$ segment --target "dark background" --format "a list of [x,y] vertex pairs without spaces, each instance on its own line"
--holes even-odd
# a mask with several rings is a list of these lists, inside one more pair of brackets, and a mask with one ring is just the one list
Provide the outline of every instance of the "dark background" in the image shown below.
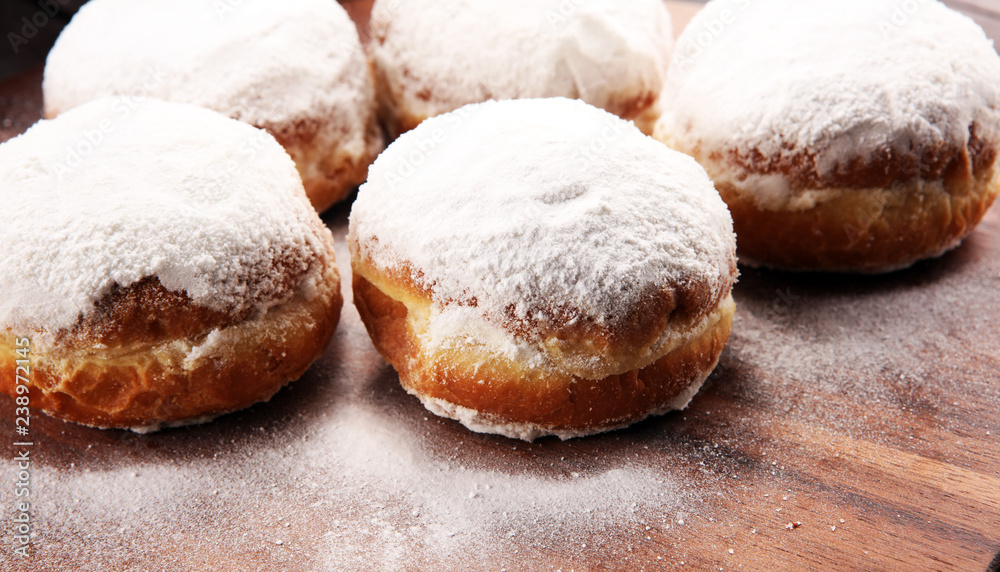
[[[0,65],[0,81],[43,64],[47,53],[62,29],[76,11],[87,0],[0,0]],[[21,44],[17,39],[18,49],[16,54],[12,45],[10,34],[15,34],[27,40],[27,44]],[[32,20],[45,24],[38,27]],[[49,16],[48,12],[56,12],[54,16]],[[30,23],[30,27],[25,24],[25,18]],[[38,30],[32,34],[32,29]],[[29,40],[28,35],[34,35]]]
[[[87,0],[0,0],[0,78],[0,82],[21,73],[43,65],[48,51],[62,29],[76,11]],[[947,4],[975,18],[991,37],[1000,38],[1000,0],[948,0]],[[34,17],[40,22],[45,21],[43,26],[34,26],[38,30],[30,40],[25,33],[25,17],[30,23]],[[16,34],[29,40],[27,44],[20,44],[15,55],[9,34]],[[50,12],[59,9],[55,16],[49,18],[46,9]],[[343,4],[353,0],[341,0]]]

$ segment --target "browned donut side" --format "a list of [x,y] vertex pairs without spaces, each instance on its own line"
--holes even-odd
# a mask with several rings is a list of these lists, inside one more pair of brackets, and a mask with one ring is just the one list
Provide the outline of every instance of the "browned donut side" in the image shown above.
[[748,191],[739,191],[730,183],[717,183],[717,188],[730,209],[738,239],[738,254],[743,261],[772,267],[799,270],[881,272],[905,267],[921,259],[937,256],[954,247],[975,228],[1000,192],[1000,179],[992,168],[975,177],[959,178],[937,187],[914,183],[898,184],[883,192],[866,189],[839,189],[835,195],[806,210],[772,210],[760,208]]
[[692,386],[703,381],[715,366],[728,338],[733,317],[731,311],[696,339],[662,357],[647,367],[598,380],[589,380],[565,374],[547,374],[522,368],[519,364],[493,356],[488,361],[474,362],[457,352],[441,354],[426,353],[408,323],[408,309],[403,303],[389,296],[355,271],[353,281],[355,304],[377,349],[396,369],[405,388],[423,398],[436,399],[477,411],[493,422],[537,425],[549,431],[595,432],[628,424],[662,411]]
[[[114,347],[95,345],[93,336],[64,336],[48,351],[32,347],[29,381],[31,406],[62,419],[96,427],[140,428],[215,416],[267,400],[285,384],[301,376],[325,348],[339,320],[342,304],[337,269],[331,258],[325,262],[317,281],[318,293],[307,298],[303,290],[263,314],[232,323],[216,319],[219,315],[209,310],[185,314],[169,310],[164,315],[187,316],[130,324],[145,332],[131,340],[117,335]],[[0,335],[0,392],[16,396],[15,358],[15,337],[30,337],[31,333],[6,331]],[[217,328],[219,342],[206,348],[189,366],[184,365],[192,348],[204,343]],[[198,329],[191,320],[209,316]],[[146,307],[151,317],[156,308]],[[151,336],[150,331],[159,331],[161,335]],[[151,330],[141,324],[154,324]]]

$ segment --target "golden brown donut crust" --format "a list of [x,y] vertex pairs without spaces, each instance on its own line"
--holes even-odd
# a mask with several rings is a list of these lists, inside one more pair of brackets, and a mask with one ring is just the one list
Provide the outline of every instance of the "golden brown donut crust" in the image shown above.
[[973,231],[1000,192],[1000,170],[992,166],[973,176],[954,175],[947,181],[934,183],[914,182],[896,184],[886,189],[840,188],[820,191],[827,196],[811,208],[773,210],[761,208],[749,192],[727,182],[717,182],[716,186],[731,211],[738,240],[738,252],[742,262],[792,270],[845,271],[876,273],[904,268],[919,260],[940,255],[956,246]]
[[[754,150],[744,156],[735,152],[704,148],[700,143],[689,149],[669,133],[657,131],[656,137],[669,146],[692,156],[705,167],[733,216],[740,261],[750,265],[792,270],[877,273],[903,269],[922,259],[939,256],[956,246],[975,229],[1000,192],[1000,172],[997,145],[979,137],[976,124],[972,124],[968,143],[962,146],[924,146],[906,153],[888,150],[876,156],[858,157],[835,171],[821,175],[817,170],[817,157],[813,151],[784,149],[779,159]],[[788,185],[794,198],[809,194],[819,199],[807,209],[793,204],[782,207],[762,206],[751,183],[744,183],[735,173],[744,173],[750,182],[757,176],[774,176]]]
[[354,302],[377,349],[398,372],[403,386],[426,402],[436,400],[476,411],[489,422],[500,424],[517,424],[537,427],[547,434],[588,434],[623,426],[670,409],[673,402],[703,381],[715,366],[729,336],[734,310],[730,296],[717,303],[719,318],[697,336],[643,368],[593,381],[565,373],[532,370],[497,355],[455,350],[436,353],[425,351],[415,331],[410,306],[417,313],[430,306],[430,299],[396,282],[386,288],[407,299],[406,303],[392,297],[366,278],[364,269],[355,264],[353,276]]
[[[315,278],[308,287],[298,285],[289,298],[259,315],[235,316],[194,305],[185,294],[167,291],[156,278],[147,278],[127,288],[114,288],[98,305],[91,317],[68,331],[60,332],[50,349],[31,348],[29,381],[31,406],[62,419],[96,427],[145,429],[186,422],[197,422],[268,399],[288,382],[300,377],[325,348],[339,320],[342,303],[339,274],[331,252],[327,257],[316,261]],[[0,391],[14,397],[16,393],[16,338],[31,337],[31,333],[5,331],[0,334]]]

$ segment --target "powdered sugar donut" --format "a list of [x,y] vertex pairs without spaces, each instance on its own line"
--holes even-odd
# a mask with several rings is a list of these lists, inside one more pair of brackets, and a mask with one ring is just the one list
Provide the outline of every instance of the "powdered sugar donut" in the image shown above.
[[371,20],[373,39],[369,47],[376,74],[376,88],[382,117],[393,136],[411,129],[423,120],[467,104],[486,100],[559,96],[580,99],[633,121],[648,134],[659,114],[657,102],[664,81],[673,41],[671,18],[662,0],[512,0],[375,0]]
[[742,261],[792,269],[879,272],[905,267],[920,259],[937,256],[958,245],[975,227],[1000,191],[996,161],[1000,135],[1000,59],[981,29],[973,21],[932,0],[901,3],[888,0],[852,0],[832,2],[713,0],[697,15],[679,39],[663,99],[664,114],[656,129],[656,137],[700,160],[733,213]]
[[[578,436],[624,426],[654,414],[685,407],[715,365],[728,337],[735,307],[730,292],[736,276],[735,242],[729,214],[702,168],[695,161],[648,138],[629,123],[579,101],[557,98],[514,100],[471,105],[427,121],[389,146],[375,163],[352,208],[348,241],[353,259],[355,303],[379,352],[398,370],[403,386],[436,413],[457,419],[472,429],[531,440],[541,435]],[[593,152],[594,141],[604,143],[602,152]]]
[[344,197],[366,178],[367,168],[384,144],[375,111],[374,93],[366,59],[355,28],[343,8],[331,0],[242,0],[238,2],[215,2],[203,0],[91,0],[73,17],[48,56],[43,83],[46,116],[51,118],[82,103],[107,95],[146,96],[203,106],[269,131],[286,149],[298,165],[309,198],[320,212]]
[[[293,162],[269,134],[211,111],[191,105],[104,97],[41,123],[0,147],[0,200],[12,214],[0,228],[0,390],[14,397],[30,390],[30,404],[55,416],[93,426],[147,429],[161,425],[198,421],[267,399],[288,381],[298,378],[324,349],[338,321],[342,302],[331,234],[308,202]],[[28,370],[15,369],[15,351],[29,347]]]

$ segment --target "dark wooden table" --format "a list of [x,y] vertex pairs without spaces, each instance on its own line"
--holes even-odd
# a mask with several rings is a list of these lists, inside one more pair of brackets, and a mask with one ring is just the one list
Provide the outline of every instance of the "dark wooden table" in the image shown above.
[[[0,428],[5,454],[0,466],[0,495],[4,508],[0,570],[229,570],[233,571],[462,570],[987,570],[1000,545],[1000,212],[995,208],[969,240],[953,254],[883,277],[815,276],[745,269],[735,292],[739,308],[732,339],[708,384],[687,409],[610,434],[565,442],[549,439],[530,444],[470,433],[458,424],[432,416],[400,389],[396,375],[375,352],[349,299],[340,326],[326,353],[308,373],[270,401],[207,425],[147,435],[89,429],[38,416],[32,417],[30,485],[35,534],[29,559],[14,555],[11,525],[16,475],[13,401],[0,397]],[[0,141],[22,131],[39,118],[40,71],[0,84]],[[349,276],[344,238],[349,204],[335,208],[324,217],[335,233],[343,275]],[[693,6],[673,3],[682,25]]]

